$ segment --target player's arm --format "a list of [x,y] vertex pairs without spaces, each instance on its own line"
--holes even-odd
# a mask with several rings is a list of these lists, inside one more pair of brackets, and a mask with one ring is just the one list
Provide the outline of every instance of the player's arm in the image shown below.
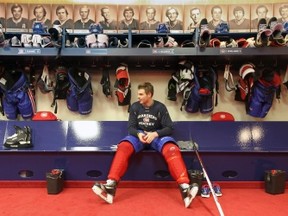
[[144,138],[145,139],[147,143],[151,143],[155,138],[159,137],[168,136],[172,134],[173,130],[173,123],[171,119],[168,111],[166,107],[165,106],[160,109],[160,115],[161,119],[160,119],[162,127],[161,128],[156,130],[156,131],[149,132],[145,132],[146,134]]
[[138,126],[137,113],[134,106],[132,105],[130,108],[128,122],[128,133],[131,135],[138,137]]
[[136,110],[132,110],[132,106],[129,113],[128,128],[128,132],[129,134],[139,138],[139,139],[142,143],[146,143],[146,139],[145,136],[146,136],[145,132],[140,132],[142,131],[138,130],[138,126],[136,125],[138,125],[137,116],[137,112],[134,111]]
[[156,132],[158,133],[159,137],[168,136],[172,134],[173,130],[173,123],[170,116],[168,111],[166,107],[162,107],[164,108],[161,111],[161,122],[162,128],[157,130]]

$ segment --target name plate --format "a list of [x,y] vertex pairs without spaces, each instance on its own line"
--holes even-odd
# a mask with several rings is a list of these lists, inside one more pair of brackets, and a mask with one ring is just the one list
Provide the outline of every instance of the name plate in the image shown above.
[[102,55],[107,55],[107,49],[102,49],[96,48],[94,49],[86,49],[86,53],[85,51],[86,54],[95,55],[95,54]]
[[20,49],[19,47],[18,52],[18,54],[29,54],[27,55],[31,54],[36,55],[34,54],[40,55],[41,53],[41,49]]
[[154,49],[152,50],[152,54],[160,55],[158,54],[162,55],[160,54],[165,55],[174,55],[175,54],[175,50],[173,49],[167,49],[163,48],[165,49]]
[[223,54],[227,55],[232,54],[234,55],[237,54],[235,55],[240,54],[238,55],[242,54],[242,48],[224,48],[222,49],[221,47],[220,52],[220,54]]
[[87,34],[90,33],[88,29],[74,29],[74,33],[82,33],[85,34],[83,33]]

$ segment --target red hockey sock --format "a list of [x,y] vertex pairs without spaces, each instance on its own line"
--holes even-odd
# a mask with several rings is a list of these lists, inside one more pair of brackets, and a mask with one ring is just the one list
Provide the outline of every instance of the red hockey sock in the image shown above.
[[162,150],[162,153],[168,165],[168,168],[172,177],[176,180],[178,184],[187,183],[189,184],[190,181],[188,175],[185,163],[184,162],[180,151],[178,146],[177,146],[173,143],[168,143],[166,144],[165,144]]
[[115,155],[109,172],[108,179],[112,179],[117,181],[117,183],[120,179],[125,173],[128,167],[128,162],[130,158],[134,151],[134,149],[131,143],[127,141],[122,141],[118,146],[117,151]]

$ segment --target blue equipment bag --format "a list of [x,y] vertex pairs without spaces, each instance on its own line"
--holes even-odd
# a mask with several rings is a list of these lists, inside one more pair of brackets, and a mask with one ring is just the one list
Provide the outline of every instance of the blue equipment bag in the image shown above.
[[68,109],[72,111],[78,111],[81,115],[85,115],[91,113],[92,109],[93,101],[93,94],[90,75],[84,71],[76,68],[70,68],[68,71],[68,75],[70,83],[70,86],[67,93],[67,101],[66,99]]
[[23,119],[28,119],[32,118],[36,110],[35,99],[32,91],[29,87],[29,83],[26,76],[22,70],[18,69],[11,69],[5,71],[4,76],[0,80],[0,91],[2,94],[1,102],[3,107],[3,112],[9,120],[16,120],[19,113]]
[[[191,113],[195,113],[199,111],[202,113],[209,113],[213,111],[214,107],[214,98],[215,100],[215,106],[217,106],[217,98],[218,88],[217,75],[215,70],[210,66],[195,66],[194,73],[194,80],[190,84],[190,85],[186,87],[183,93],[183,101],[181,109],[182,111],[182,107],[185,107],[185,111]],[[216,100],[214,96],[216,90]]]

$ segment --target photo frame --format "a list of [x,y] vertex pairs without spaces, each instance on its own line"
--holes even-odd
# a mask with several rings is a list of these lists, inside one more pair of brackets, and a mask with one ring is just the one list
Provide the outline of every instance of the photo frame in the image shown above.
[[89,26],[94,23],[96,22],[96,9],[94,5],[84,4],[80,4],[82,5],[74,5],[73,11],[74,17],[73,15],[74,28],[73,32],[76,33],[89,33]]
[[139,6],[137,5],[127,5],[129,6],[122,5],[118,5],[118,33],[127,33],[130,27],[132,33],[139,33]]
[[183,33],[184,28],[183,21],[184,14],[183,9],[183,5],[175,5],[169,6],[171,5],[167,5],[162,7],[162,21],[166,23],[170,28],[170,32],[173,33]]
[[6,31],[6,10],[5,12],[6,7],[5,3],[0,3],[0,25],[2,29],[3,33],[4,32]]
[[[28,32],[29,21],[28,16],[28,4],[22,4],[12,3],[8,3],[6,6],[6,31],[9,32]],[[17,19],[18,19],[22,18],[20,22],[16,23],[12,20],[16,18]]]
[[52,27],[51,12],[51,5],[49,4],[30,4],[29,7],[29,32],[32,32],[33,23],[36,22],[42,22],[48,29]]
[[283,23],[288,22],[288,3],[277,3],[279,4],[274,4],[273,11],[273,15],[278,19],[276,20],[280,23]]
[[251,21],[250,12],[250,5],[242,5],[238,4],[240,5],[229,5],[228,8],[229,11],[228,22],[230,28],[230,32],[250,32],[251,26],[250,19]]
[[106,33],[117,33],[118,31],[118,17],[117,19],[118,11],[118,6],[116,5],[97,5],[96,8],[97,13],[96,14],[96,22],[100,24],[103,28],[103,32]]
[[140,33],[156,33],[156,29],[158,25],[162,22],[161,16],[162,6],[160,5],[141,5],[140,8]]
[[52,18],[52,25],[59,24],[60,22],[61,27],[65,29],[68,33],[72,33],[74,28],[73,13],[73,5],[69,4],[62,4],[58,5],[54,4],[53,6],[52,4],[52,12],[51,10]]
[[270,18],[273,17],[273,4],[251,4],[251,32],[257,32],[258,30],[258,24],[259,18],[263,18],[265,17],[267,23],[268,23]]
[[208,23],[208,27],[212,33],[215,32],[215,29],[218,24],[222,22],[226,22],[227,24],[228,14],[228,6],[226,5],[207,5],[206,8],[206,16]]
[[185,33],[189,33],[194,32],[195,28],[198,27],[199,27],[199,23],[200,23],[202,19],[206,17],[206,6],[204,5],[186,5],[184,8],[184,31]]

